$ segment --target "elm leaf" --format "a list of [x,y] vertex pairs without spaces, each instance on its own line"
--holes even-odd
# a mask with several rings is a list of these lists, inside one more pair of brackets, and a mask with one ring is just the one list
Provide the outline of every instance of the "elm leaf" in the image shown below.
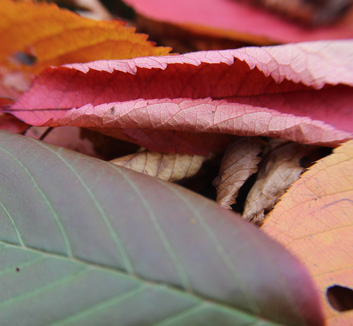
[[240,217],[185,189],[108,163],[22,136],[0,131],[0,160],[1,166],[0,183],[0,325],[160,325],[322,325],[321,310],[311,281],[303,266],[277,243],[269,238],[254,226],[243,221]]

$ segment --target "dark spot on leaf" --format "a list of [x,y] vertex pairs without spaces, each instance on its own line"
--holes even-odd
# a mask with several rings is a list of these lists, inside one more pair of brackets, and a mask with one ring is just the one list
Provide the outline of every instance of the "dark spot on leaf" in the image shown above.
[[110,108],[110,112],[113,116],[115,113],[115,107],[114,106]]
[[330,287],[327,290],[326,294],[328,301],[333,308],[339,311],[344,311],[353,310],[353,291],[351,288],[345,287],[338,285],[334,285]]
[[16,272],[20,272],[20,270],[17,266],[16,269],[15,268]]
[[13,57],[14,61],[19,63],[22,64],[29,66],[33,66],[36,63],[37,59],[34,55],[22,52],[16,52]]

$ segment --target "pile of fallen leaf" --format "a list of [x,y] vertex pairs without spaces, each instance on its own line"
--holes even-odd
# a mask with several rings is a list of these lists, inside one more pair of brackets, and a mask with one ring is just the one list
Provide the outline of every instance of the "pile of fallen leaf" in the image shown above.
[[[134,19],[124,23],[118,15],[124,15],[123,4],[110,5],[110,13],[101,3],[93,1],[69,1],[64,4],[95,20],[44,2],[1,0],[0,43],[0,128],[85,154],[162,180],[177,183],[217,201],[224,208],[235,211],[232,218],[250,221],[262,226],[262,231],[279,242],[301,260],[311,275],[325,320],[328,325],[348,325],[353,322],[352,212],[353,208],[353,18],[352,1],[298,1],[276,6],[271,1],[201,0],[188,1],[125,0],[135,11]],[[317,316],[304,317],[303,325],[322,325],[319,311]],[[159,45],[149,41],[147,34],[136,33],[132,25],[151,36]],[[133,270],[131,262],[126,262],[126,270]],[[184,280],[181,287],[194,288]],[[207,231],[217,248],[216,239]],[[161,237],[168,252],[172,251]]]

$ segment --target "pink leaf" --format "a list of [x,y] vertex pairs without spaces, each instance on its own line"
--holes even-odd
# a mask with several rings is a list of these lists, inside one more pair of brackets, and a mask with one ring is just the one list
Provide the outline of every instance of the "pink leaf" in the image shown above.
[[123,0],[128,4],[134,8],[138,13],[148,18],[158,21],[172,23],[195,32],[231,38],[259,44],[267,44],[275,42],[298,42],[329,39],[336,39],[353,38],[353,10],[339,22],[332,26],[323,27],[312,29],[306,28],[259,8],[255,8],[246,4],[233,0],[182,0],[176,1],[154,0]]
[[46,69],[36,80],[30,90],[22,96],[12,108],[14,114],[27,123],[35,125],[55,126],[70,125],[97,129],[104,133],[135,142],[153,151],[206,154],[225,144],[225,134],[252,136],[258,135],[283,138],[298,142],[334,146],[352,137],[353,127],[353,113],[351,109],[353,77],[353,41],[316,42],[267,47],[253,47],[234,50],[198,52],[175,56],[139,58],[128,60],[97,61],[85,64],[74,64]]
[[[0,112],[0,129],[1,129],[16,133],[21,133],[27,130],[29,126],[26,124],[22,122],[15,117],[9,114],[1,114]],[[13,104],[13,101],[7,98],[0,97],[0,110],[5,110]]]

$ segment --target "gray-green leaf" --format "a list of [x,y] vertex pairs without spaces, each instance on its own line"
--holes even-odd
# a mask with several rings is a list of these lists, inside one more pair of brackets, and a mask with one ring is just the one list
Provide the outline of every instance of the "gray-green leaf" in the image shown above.
[[199,326],[262,325],[322,325],[322,316],[312,283],[303,266],[279,245],[253,226],[212,202],[180,187],[95,159],[24,137],[0,131],[0,326],[76,325],[115,326]]

